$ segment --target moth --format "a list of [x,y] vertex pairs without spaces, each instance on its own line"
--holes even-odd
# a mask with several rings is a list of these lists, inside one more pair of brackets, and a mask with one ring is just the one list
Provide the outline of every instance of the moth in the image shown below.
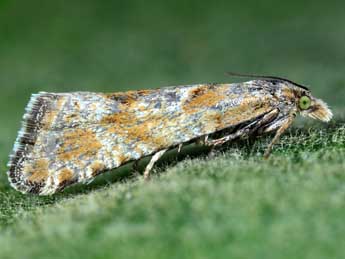
[[[333,114],[325,102],[312,96],[307,87],[279,77],[263,76],[255,76],[256,78],[248,82],[225,84],[201,84],[167,87],[156,89],[109,93],[74,92],[66,93],[51,93],[41,92],[32,96],[26,109],[22,125],[10,157],[8,175],[11,185],[20,192],[47,195],[53,194],[77,182],[87,183],[103,172],[111,170],[131,161],[136,161],[147,156],[153,156],[144,171],[144,177],[147,178],[154,164],[167,150],[198,141],[209,146],[221,145],[240,137],[255,136],[274,131],[277,133],[266,149],[265,157],[269,156],[273,145],[277,142],[280,136],[291,124],[297,114],[327,122],[331,120]],[[228,133],[224,136],[215,139],[216,134],[223,131]]]

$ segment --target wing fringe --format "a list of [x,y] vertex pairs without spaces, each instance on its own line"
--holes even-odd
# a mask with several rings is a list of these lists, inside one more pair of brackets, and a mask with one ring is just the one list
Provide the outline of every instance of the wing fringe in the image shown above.
[[51,93],[42,92],[32,95],[28,104],[25,110],[25,113],[23,117],[21,129],[20,129],[7,165],[8,169],[7,175],[11,186],[23,193],[39,193],[44,186],[44,183],[34,183],[27,180],[23,174],[23,166],[28,156],[32,150],[36,142],[38,134],[42,126],[42,121],[53,100],[55,100],[57,96]]

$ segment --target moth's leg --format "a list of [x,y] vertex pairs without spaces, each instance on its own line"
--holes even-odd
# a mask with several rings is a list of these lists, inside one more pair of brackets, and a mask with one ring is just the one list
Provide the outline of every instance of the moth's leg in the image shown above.
[[144,173],[144,179],[148,179],[150,174],[150,172],[155,163],[168,149],[164,149],[160,151],[159,151],[153,155],[149,163],[146,167]]
[[205,135],[200,137],[194,142],[197,144],[204,145],[208,145],[205,143],[207,143],[209,135]]
[[183,145],[182,143],[178,145],[178,149],[177,152],[180,153]]
[[203,140],[203,143],[206,143],[208,141],[209,135],[206,135]]
[[205,135],[197,139],[195,143],[198,144],[203,145],[210,146],[210,150],[208,152],[208,157],[210,158],[214,157],[215,153],[214,150],[215,152],[215,145],[211,144],[209,140],[209,135]]
[[205,139],[205,144],[211,146],[221,145],[238,137],[243,136],[249,135],[252,132],[256,130],[262,126],[272,121],[278,115],[279,111],[278,109],[275,109],[269,112],[260,119],[260,121],[255,121],[242,129],[241,129],[236,132],[218,139],[210,140]]
[[280,137],[285,131],[292,123],[296,115],[295,114],[291,114],[287,119],[281,126],[277,131],[275,136],[271,142],[268,146],[264,154],[264,158],[267,159],[269,156],[272,150],[273,145],[278,141]]
[[221,145],[225,143],[238,137],[243,134],[244,130],[244,129],[238,131],[237,132],[226,136],[218,139],[209,140],[205,141],[205,145],[215,147],[213,146]]

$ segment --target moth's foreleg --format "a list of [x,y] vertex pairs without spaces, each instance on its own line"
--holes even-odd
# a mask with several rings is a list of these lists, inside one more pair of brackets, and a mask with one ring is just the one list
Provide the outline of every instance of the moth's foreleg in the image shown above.
[[215,146],[222,145],[225,143],[235,139],[239,137],[248,135],[249,129],[250,129],[249,127],[245,127],[245,128],[239,130],[234,133],[230,134],[218,139],[207,140],[205,141],[205,145],[211,146],[213,147]]
[[240,130],[236,132],[236,133],[228,135],[224,137],[218,139],[208,140],[205,141],[205,145],[215,147],[213,146],[221,145],[227,142],[236,138],[241,135],[244,130]]
[[239,137],[244,137],[249,135],[264,125],[270,122],[276,118],[279,112],[279,110],[278,109],[274,109],[266,114],[261,118],[255,121],[243,128],[231,134],[218,139],[215,139],[211,140],[205,139],[205,144],[210,146],[214,146],[221,145],[227,142],[235,139]]
[[273,145],[278,141],[280,137],[285,131],[292,123],[296,115],[293,113],[294,114],[290,114],[286,120],[280,127],[277,131],[275,135],[275,136],[271,142],[268,146],[264,154],[264,158],[267,159],[269,156],[272,150]]
[[169,149],[164,149],[162,150],[161,150],[154,154],[151,159],[149,163],[146,167],[144,173],[144,179],[148,179],[149,178],[150,172],[156,161],[160,159],[159,158]]

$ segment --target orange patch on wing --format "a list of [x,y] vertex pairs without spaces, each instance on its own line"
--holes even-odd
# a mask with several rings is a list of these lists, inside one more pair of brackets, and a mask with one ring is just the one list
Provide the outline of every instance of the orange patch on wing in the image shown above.
[[64,140],[61,146],[58,151],[58,157],[63,161],[68,161],[73,159],[77,159],[81,156],[91,157],[95,155],[99,150],[103,146],[98,140],[95,134],[91,130],[85,129],[74,129],[76,130],[69,131],[64,133]]
[[125,125],[133,123],[136,119],[133,113],[127,112],[128,111],[124,111],[122,112],[116,113],[109,115],[105,116],[101,121],[101,124],[110,124]]
[[207,121],[207,123],[205,125],[204,131],[206,132],[210,132],[214,131],[222,125],[223,121],[223,114],[217,111],[212,111],[210,112],[205,112],[202,117],[202,120]]
[[254,97],[247,97],[249,98],[244,98],[244,100],[239,106],[229,109],[224,113],[222,122],[220,126],[221,129],[230,125],[236,125],[254,118],[271,110],[272,108],[268,99],[262,99]]
[[59,184],[66,182],[72,179],[73,175],[72,171],[66,168],[60,171],[58,176]]
[[146,120],[130,126],[126,127],[125,131],[120,132],[117,134],[122,135],[120,134],[125,135],[127,140],[131,141],[135,140],[143,143],[148,144],[157,148],[160,148],[165,145],[165,141],[166,137],[162,136],[161,132],[158,128],[158,127],[160,123],[165,124],[164,122],[164,118],[160,117],[154,117],[149,120]]
[[117,159],[120,165],[121,164],[122,164],[128,161],[129,159],[129,157],[127,155],[120,153],[117,155]]
[[[166,124],[166,120],[163,116],[147,114],[146,116],[137,112],[142,112],[148,109],[147,105],[140,101],[140,97],[148,95],[157,90],[141,90],[137,91],[130,91],[123,93],[106,94],[105,97],[117,102],[121,111],[110,115],[104,116],[101,121],[101,124],[114,124],[108,127],[108,132],[123,137],[124,143],[130,143],[134,141],[139,141],[145,144],[159,148],[165,145],[165,137],[159,135],[160,131],[158,128],[159,124]],[[127,161],[126,157],[120,159],[120,161]]]
[[204,85],[190,91],[189,96],[190,94],[190,97],[186,102],[183,107],[184,111],[187,113],[191,113],[199,110],[204,108],[208,108],[216,105],[225,99],[229,97],[224,93],[224,88],[221,87],[223,86],[217,86],[217,90],[213,87],[206,85]]
[[90,167],[91,167],[92,172],[92,176],[95,176],[102,172],[104,169],[105,171],[105,166],[102,162],[98,161],[96,161],[92,163]]
[[[120,117],[116,117],[117,121],[122,121],[122,124],[116,124],[108,128],[108,132],[114,134],[118,137],[122,137],[122,142],[126,144],[132,144],[138,142],[147,146],[155,149],[159,149],[169,145],[168,135],[167,137],[162,131],[163,131],[162,127],[170,122],[171,123],[168,119],[162,116],[149,116],[146,118],[141,118],[141,120],[128,120],[127,122],[128,116],[125,120],[125,115],[123,120],[117,120]],[[121,163],[127,162],[129,158],[125,155],[118,155],[118,161]],[[138,148],[136,150],[137,153],[141,154],[144,152]],[[123,154],[119,151],[118,153]],[[114,151],[117,149],[115,147]]]
[[28,180],[32,182],[43,182],[47,179],[49,174],[48,167],[48,160],[46,159],[37,159],[39,160],[34,160],[32,164],[25,165],[24,169],[23,170],[25,173],[29,175]]

